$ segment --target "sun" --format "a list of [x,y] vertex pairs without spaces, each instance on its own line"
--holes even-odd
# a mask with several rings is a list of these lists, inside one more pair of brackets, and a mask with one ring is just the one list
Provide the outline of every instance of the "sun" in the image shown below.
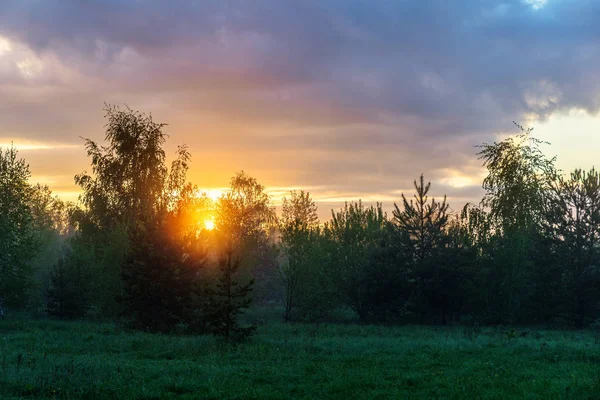
[[215,228],[215,224],[213,220],[206,220],[204,221],[205,229],[209,230],[213,230]]

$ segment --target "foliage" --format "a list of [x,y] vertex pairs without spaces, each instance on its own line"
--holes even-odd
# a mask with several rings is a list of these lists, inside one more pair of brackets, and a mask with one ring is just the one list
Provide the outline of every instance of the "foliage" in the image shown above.
[[157,214],[164,205],[165,188],[167,177],[167,169],[165,165],[165,153],[162,147],[167,139],[163,131],[165,124],[153,122],[152,117],[129,109],[122,110],[114,106],[106,106],[105,111],[107,120],[105,140],[109,142],[107,146],[101,146],[88,138],[85,143],[87,154],[91,159],[93,175],[83,173],[76,176],[75,181],[81,187],[83,192],[80,200],[87,209],[92,221],[99,229],[112,227],[116,224],[123,223],[129,226]]
[[276,217],[275,210],[271,203],[271,198],[266,192],[264,187],[254,178],[240,170],[231,180],[229,191],[219,199],[217,208],[215,224],[217,228],[221,251],[226,252],[233,251],[241,263],[240,269],[243,274],[251,276],[258,282],[255,291],[255,295],[265,301],[275,300],[279,282],[277,270],[277,252],[274,246],[275,242],[273,235],[276,224]]
[[8,307],[25,307],[28,302],[27,294],[32,284],[33,270],[31,262],[37,251],[39,246],[35,236],[34,216],[31,209],[30,202],[34,194],[34,190],[28,182],[30,175],[29,167],[23,159],[18,158],[18,151],[13,147],[4,150],[0,147],[0,300]]
[[532,129],[525,129],[517,124],[522,133],[514,137],[510,137],[503,141],[480,145],[478,155],[489,172],[483,182],[483,187],[487,192],[481,204],[489,208],[490,212],[496,223],[495,229],[509,234],[508,231],[527,230],[540,224],[543,219],[545,207],[545,197],[551,187],[551,182],[558,176],[554,164],[555,158],[547,159],[539,147],[547,143],[531,136]]
[[184,325],[191,329],[200,329],[203,325],[201,310],[203,298],[202,293],[204,288],[200,279],[200,271],[205,265],[205,251],[195,237],[183,242],[169,234],[169,228],[159,222],[154,224],[148,224],[142,229],[132,232],[131,246],[123,273],[124,294],[122,300],[133,327],[144,330],[166,332],[172,331],[179,325]]
[[414,199],[408,200],[402,193],[402,209],[395,203],[393,213],[395,225],[399,231],[404,232],[408,237],[412,258],[411,269],[414,282],[413,288],[414,292],[413,296],[415,311],[420,314],[423,322],[425,314],[432,309],[438,311],[441,315],[443,323],[446,323],[447,309],[449,299],[441,294],[448,283],[444,281],[453,273],[454,265],[448,265],[445,246],[446,232],[448,221],[448,206],[445,196],[442,202],[437,202],[434,197],[428,203],[428,195],[431,183],[425,184],[423,175],[421,175],[418,182],[414,181],[415,192]]
[[223,337],[228,341],[239,342],[244,340],[252,334],[255,330],[254,326],[245,327],[241,327],[238,320],[244,309],[246,309],[250,306],[251,300],[249,296],[252,291],[254,280],[250,280],[247,284],[241,284],[237,277],[237,273],[240,266],[239,260],[233,260],[232,251],[227,251],[225,256],[219,262],[220,275],[217,283],[214,289],[210,288],[208,291],[210,298],[207,311],[207,320],[211,330],[214,335]]
[[488,174],[483,181],[484,199],[478,204],[468,204],[457,214],[452,213],[446,200],[429,199],[430,185],[422,175],[414,183],[414,197],[402,195],[389,220],[382,204],[366,206],[359,200],[332,212],[332,219],[320,225],[316,205],[308,192],[294,190],[284,199],[279,220],[266,188],[242,170],[231,179],[229,191],[215,202],[186,180],[192,157],[186,146],[179,146],[172,163],[167,167],[165,124],[155,122],[150,115],[106,105],[106,143],[84,141],[92,169],[74,177],[83,192],[77,206],[57,199],[47,186],[30,184],[29,168],[13,148],[0,151],[0,303],[35,313],[45,308],[49,315],[65,318],[126,318],[137,329],[167,332],[179,330],[202,332],[208,329],[231,339],[245,337],[252,329],[241,328],[251,294],[255,303],[272,305],[283,299],[283,320],[332,322],[338,314],[351,313],[364,323],[390,323],[549,324],[581,328],[600,320],[600,174],[595,170],[576,170],[564,177],[542,150],[543,143],[519,125],[520,135],[480,146],[477,154]]
[[416,263],[424,263],[428,258],[432,256],[432,253],[439,245],[448,221],[448,206],[445,195],[442,202],[436,202],[434,197],[428,204],[428,194],[431,184],[430,182],[425,185],[423,174],[419,179],[419,184],[415,179],[414,184],[416,193],[413,200],[408,201],[402,192],[401,193],[403,206],[401,210],[395,203],[393,213],[394,221],[400,230],[406,231],[410,238],[413,247],[415,260]]
[[332,220],[325,224],[324,234],[332,243],[330,256],[332,260],[332,278],[336,287],[336,292],[343,303],[355,311],[363,321],[368,318],[365,307],[366,291],[364,276],[369,264],[371,255],[380,242],[386,231],[387,219],[381,204],[365,208],[360,201],[356,203],[346,203],[344,207],[336,212],[332,211]]
[[32,261],[33,277],[33,285],[30,291],[29,305],[33,311],[46,311],[48,307],[47,295],[50,288],[52,271],[61,256],[65,243],[74,233],[73,227],[70,221],[70,215],[74,207],[72,203],[65,202],[53,195],[49,187],[38,184],[33,187],[32,197],[29,202],[33,218],[35,240],[38,246],[38,250]]
[[559,293],[563,293],[561,306],[566,314],[573,317],[573,325],[582,328],[588,320],[592,321],[600,316],[598,306],[600,306],[600,250],[598,246],[600,242],[600,175],[594,168],[588,172],[578,169],[570,174],[569,180],[559,177],[554,184],[551,199],[547,208],[545,231],[550,241],[549,247],[556,256],[552,267],[558,264],[559,278],[562,285]]
[[[152,249],[158,242],[157,238],[147,237],[150,233],[160,235],[152,224],[161,224],[178,202],[177,197],[183,192],[190,156],[185,146],[180,146],[170,172],[165,163],[166,156],[163,147],[167,135],[162,131],[166,124],[154,122],[151,116],[128,109],[123,110],[113,106],[105,106],[107,122],[105,139],[109,144],[102,146],[91,140],[86,140],[87,155],[91,158],[92,174],[83,173],[76,176],[75,181],[82,189],[80,200],[84,208],[73,213],[82,245],[86,246],[99,262],[92,267],[100,278],[98,288],[99,307],[104,315],[116,315],[130,310],[139,319],[140,308],[122,309],[114,300],[127,298],[131,300],[131,294],[123,291],[137,287],[132,280],[144,276],[136,270],[142,266],[149,266],[149,259],[132,260],[132,256],[144,256],[143,251]],[[166,254],[160,256],[153,253],[160,261],[170,265],[176,257],[165,247]],[[122,278],[128,276],[128,285],[123,285]],[[142,242],[131,244],[132,237]],[[134,268],[136,272],[126,270],[125,267]]]
[[75,319],[84,317],[87,311],[89,303],[89,271],[79,258],[69,249],[66,247],[51,271],[49,288],[47,290],[47,311],[48,315],[57,317],[61,319]]
[[299,191],[290,191],[290,197],[283,197],[282,210],[279,227],[281,246],[280,274],[284,289],[283,300],[285,309],[284,320],[290,320],[293,312],[298,306],[302,307],[302,297],[309,295],[309,291],[314,290],[311,284],[312,276],[311,266],[316,260],[312,257],[316,246],[315,242],[320,234],[318,222],[317,207],[315,203],[311,198],[309,192]]
[[219,206],[216,224],[223,235],[226,235],[227,244],[233,248],[237,246],[247,246],[251,244],[258,244],[265,241],[266,235],[276,218],[274,210],[270,203],[270,197],[265,191],[264,186],[260,185],[256,179],[241,171],[231,179],[229,191],[219,199]]
[[533,273],[535,269],[534,250],[541,239],[540,230],[544,220],[548,194],[557,175],[554,165],[554,158],[547,159],[540,149],[540,145],[545,143],[531,136],[531,129],[526,130],[517,124],[522,133],[514,138],[510,137],[502,142],[482,145],[479,155],[488,171],[488,175],[483,182],[483,188],[487,191],[481,205],[489,210],[490,228],[494,235],[487,249],[489,256],[482,267],[486,273],[485,285],[487,289],[488,314],[491,321],[512,323],[522,320],[527,316],[524,312],[533,301],[533,289],[530,284],[536,279]]
[[369,322],[384,323],[397,323],[405,321],[410,316],[413,299],[412,287],[414,283],[412,264],[412,252],[406,232],[397,230],[392,223],[387,223],[378,241],[370,252],[366,268],[361,279],[365,292],[363,319]]

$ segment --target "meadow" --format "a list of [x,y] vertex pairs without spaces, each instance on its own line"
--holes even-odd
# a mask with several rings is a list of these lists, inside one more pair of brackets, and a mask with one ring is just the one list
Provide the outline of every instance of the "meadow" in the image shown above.
[[128,331],[113,324],[86,322],[68,322],[17,318],[0,321],[0,399],[170,399],[284,399],[288,398],[321,399],[600,399],[600,333],[593,331],[563,331],[501,327],[475,328],[471,327],[371,326],[346,323],[330,324],[281,323],[274,319],[257,318],[258,332],[245,344],[231,345],[209,336],[163,335]]

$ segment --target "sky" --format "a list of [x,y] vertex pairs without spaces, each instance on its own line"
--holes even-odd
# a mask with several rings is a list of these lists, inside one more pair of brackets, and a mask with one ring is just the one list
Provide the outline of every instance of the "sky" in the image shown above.
[[412,181],[422,173],[432,182],[432,195],[447,195],[452,208],[458,210],[465,202],[478,202],[482,195],[481,180],[485,175],[474,146],[516,133],[512,120],[533,128],[537,137],[552,142],[544,151],[558,157],[558,166],[567,172],[576,167],[591,168],[600,145],[600,23],[600,2],[591,0],[300,0],[183,0],[172,2],[153,0],[1,0],[0,5],[0,147],[13,143],[30,164],[34,181],[50,185],[57,195],[73,201],[78,195],[72,176],[89,168],[81,137],[104,140],[104,103],[113,104],[151,113],[156,122],[167,122],[168,150],[172,155],[179,144],[187,144],[194,157],[189,179],[202,188],[219,191],[239,169],[247,172],[268,188],[276,202],[288,189],[310,190],[324,218],[345,200],[382,201],[387,209],[412,189]]

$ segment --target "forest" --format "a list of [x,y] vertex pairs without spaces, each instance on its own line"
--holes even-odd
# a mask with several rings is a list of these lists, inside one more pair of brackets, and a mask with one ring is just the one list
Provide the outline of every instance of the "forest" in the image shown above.
[[0,157],[0,300],[7,316],[13,309],[63,319],[111,319],[143,331],[212,333],[239,340],[252,332],[252,326],[238,326],[238,316],[252,304],[279,306],[284,321],[327,321],[340,310],[351,311],[361,323],[390,324],[533,324],[580,328],[600,323],[600,174],[595,170],[576,170],[567,175],[555,168],[554,159],[545,157],[540,147],[547,145],[517,124],[520,133],[503,141],[477,146],[477,155],[488,172],[482,184],[486,194],[479,204],[467,204],[459,213],[451,213],[446,199],[429,198],[430,185],[422,174],[414,182],[414,193],[403,193],[389,216],[380,204],[366,206],[359,201],[331,211],[331,220],[319,221],[316,206],[308,191],[291,191],[283,200],[279,216],[262,184],[242,171],[231,179],[229,191],[215,201],[185,179],[193,157],[182,144],[169,168],[166,164],[164,124],[154,122],[150,115],[107,105],[105,143],[84,142],[92,169],[74,177],[82,192],[78,204],[62,202],[47,186],[31,185],[29,168],[14,147],[2,150]]
[[[458,212],[452,212],[446,198],[433,198],[425,175],[416,176],[413,192],[402,193],[389,216],[380,203],[347,202],[343,208],[331,211],[331,219],[319,221],[316,204],[308,191],[290,191],[277,211],[264,186],[242,170],[231,178],[229,190],[215,200],[186,179],[192,164],[192,156],[185,145],[179,146],[171,164],[167,165],[165,124],[155,122],[149,114],[107,105],[105,143],[84,140],[91,170],[73,177],[82,191],[77,204],[61,200],[46,186],[32,184],[28,165],[13,146],[0,150],[0,336],[31,331],[49,347],[63,321],[73,321],[74,332],[91,332],[87,338],[103,353],[116,344],[96,344],[104,334],[132,335],[118,339],[138,351],[160,352],[166,345],[177,358],[196,348],[189,340],[214,336],[217,342],[233,346],[225,359],[245,350],[254,369],[257,357],[277,357],[274,352],[256,356],[254,334],[271,334],[278,338],[277,350],[299,335],[309,342],[301,351],[309,355],[325,351],[314,344],[324,326],[334,335],[345,329],[392,341],[398,335],[415,344],[447,325],[483,350],[476,337],[497,332],[504,344],[531,334],[521,327],[574,331],[600,328],[600,174],[595,170],[559,171],[543,151],[548,144],[535,138],[531,130],[517,125],[517,134],[501,141],[478,145],[473,152],[488,173],[482,183],[485,195],[478,204],[468,204]],[[102,398],[116,395],[96,382],[88,382],[85,391],[94,386],[97,392],[64,392],[69,375],[86,382],[87,373],[70,370],[78,359],[62,360],[64,371],[52,384],[43,372],[25,387],[19,371],[26,365],[25,343],[0,356],[0,381],[13,396],[49,396],[52,389],[64,398]],[[457,386],[460,378],[455,379],[456,397],[481,395],[479,386]],[[366,347],[356,346],[357,363],[371,359]],[[540,351],[553,347],[541,335],[532,346]],[[70,336],[59,339],[71,349],[82,345]],[[202,398],[239,398],[217,391]],[[429,361],[438,352],[423,344]],[[421,378],[410,378],[403,387],[412,388]],[[121,382],[120,372],[105,379]],[[245,398],[268,397],[250,391]],[[343,346],[350,342],[332,342],[328,346]],[[377,370],[377,380],[387,373]],[[224,351],[215,344],[214,354]],[[130,398],[146,398],[138,393]]]

